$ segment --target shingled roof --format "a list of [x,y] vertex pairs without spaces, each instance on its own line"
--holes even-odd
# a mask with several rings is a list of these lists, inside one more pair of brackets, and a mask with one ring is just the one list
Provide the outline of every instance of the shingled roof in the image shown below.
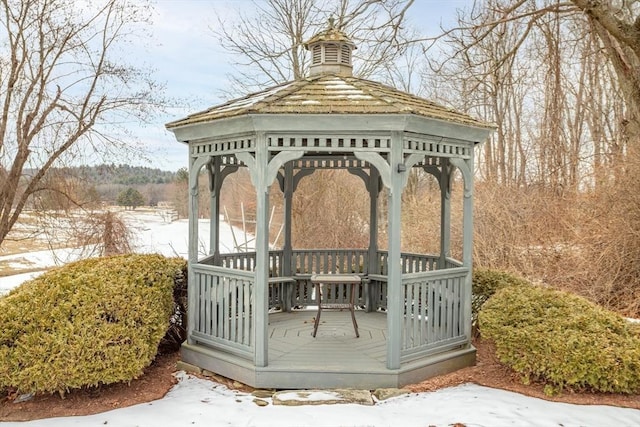
[[199,123],[214,121],[220,119],[253,114],[411,114],[474,127],[493,128],[490,124],[475,119],[467,115],[442,106],[427,100],[376,82],[359,78],[332,74],[324,74],[282,84],[263,91],[254,93],[188,116],[182,119],[165,124],[168,129]]

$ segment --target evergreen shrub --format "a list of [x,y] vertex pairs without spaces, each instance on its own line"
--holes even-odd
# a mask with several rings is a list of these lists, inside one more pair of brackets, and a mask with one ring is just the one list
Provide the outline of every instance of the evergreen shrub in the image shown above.
[[509,273],[491,269],[477,268],[473,270],[472,281],[472,324],[475,329],[478,329],[478,315],[484,303],[499,290],[507,287],[516,286],[514,287],[530,286],[530,282],[524,279]]
[[130,254],[79,261],[48,272],[22,285],[0,299],[0,390],[11,388],[23,393],[36,392],[58,392],[62,394],[72,389],[132,380],[140,376],[156,355],[159,343],[165,334],[175,313],[174,296],[174,280],[184,276],[185,260],[177,258],[168,258],[158,255],[134,255]]
[[498,358],[521,375],[525,383],[532,381],[545,382],[545,394],[555,394],[565,389],[623,393],[640,393],[640,336],[637,329],[621,316],[598,306],[581,297],[564,292],[535,286],[518,288],[508,287],[499,291],[485,303],[479,315],[479,322],[483,337],[494,342]]

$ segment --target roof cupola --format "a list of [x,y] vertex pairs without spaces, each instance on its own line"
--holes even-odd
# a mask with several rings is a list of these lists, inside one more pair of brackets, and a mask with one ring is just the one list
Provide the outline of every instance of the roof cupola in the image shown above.
[[312,53],[312,61],[309,72],[309,77],[325,74],[337,74],[341,76],[352,76],[352,51],[357,48],[354,43],[349,39],[345,33],[335,27],[334,19],[331,16],[328,21],[328,29],[317,34],[304,44],[304,47]]

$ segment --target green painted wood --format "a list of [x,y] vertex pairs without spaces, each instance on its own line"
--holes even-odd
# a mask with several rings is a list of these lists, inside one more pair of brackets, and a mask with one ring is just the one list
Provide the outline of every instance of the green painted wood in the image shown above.
[[255,155],[255,162],[251,171],[252,180],[256,189],[257,198],[256,209],[256,256],[255,279],[256,287],[254,295],[254,302],[255,312],[253,324],[255,348],[255,364],[259,367],[268,365],[268,287],[269,267],[268,263],[269,245],[269,232],[268,228],[269,216],[269,204],[268,189],[276,174],[270,177],[269,164],[269,158],[266,145],[266,137],[263,132],[257,134],[257,145]]
[[295,114],[255,114],[218,120],[213,122],[196,124],[172,129],[178,141],[191,142],[214,140],[226,135],[241,135],[246,134],[248,129],[266,132],[281,132],[285,130],[291,132],[313,132],[320,135],[330,133],[353,135],[359,133],[368,134],[380,132],[402,131],[426,135],[430,135],[433,139],[443,137],[475,143],[485,140],[492,130],[484,128],[476,128],[446,121],[421,117],[411,114],[306,114],[302,116]]
[[[380,270],[377,253],[378,251],[378,201],[381,188],[381,182],[378,170],[375,168],[371,168],[367,188],[369,192],[370,201],[369,220],[369,238],[368,261],[368,268],[364,271],[368,274],[379,274]],[[365,303],[368,311],[374,311],[379,308],[377,294],[371,290],[380,289],[373,286],[366,286],[368,292]]]
[[[293,162],[285,163],[284,170],[284,180],[283,184],[284,208],[284,238],[282,262],[283,276],[292,276],[292,232],[292,211],[294,188]],[[284,286],[282,294],[282,309],[285,311],[290,311],[292,307],[291,305],[292,295],[292,286]]]
[[[470,337],[470,318],[473,145],[488,136],[489,130],[403,114],[351,115],[312,114],[303,116],[285,114],[250,114],[246,116],[174,129],[178,140],[189,141],[190,165],[191,212],[197,213],[197,173],[204,164],[212,164],[212,212],[219,212],[219,192],[215,191],[231,168],[248,166],[257,195],[258,219],[255,254],[221,256],[218,264],[215,254],[218,250],[218,214],[212,215],[211,250],[214,258],[205,260],[207,264],[222,265],[251,272],[250,279],[234,276],[216,276],[205,270],[198,272],[202,279],[190,296],[199,299],[198,309],[190,313],[190,323],[211,336],[210,346],[220,341],[250,345],[257,370],[271,365],[269,358],[267,322],[269,307],[310,304],[314,295],[311,285],[304,277],[292,285],[282,282],[269,284],[269,278],[276,275],[289,277],[297,272],[314,273],[372,273],[370,283],[358,288],[356,298],[369,308],[385,307],[389,310],[386,332],[387,345],[384,351],[376,350],[388,368],[397,369],[409,357],[429,351],[439,351],[437,343],[459,337],[461,331]],[[345,168],[366,179],[371,200],[370,213],[371,218],[370,247],[365,251],[306,251],[294,255],[291,245],[290,227],[283,252],[278,255],[268,252],[268,188],[277,176],[289,203],[300,179],[321,168]],[[441,191],[441,247],[437,267],[433,256],[400,253],[401,196],[410,167],[422,167],[438,176],[442,187],[448,191]],[[465,186],[463,209],[463,265],[467,268],[462,286],[459,278],[448,276],[420,281],[413,275],[454,268],[459,264],[449,259],[450,207],[448,196],[450,170],[448,163],[462,170]],[[377,199],[381,180],[389,190],[389,253],[377,252]],[[190,267],[197,265],[197,217],[190,215]],[[338,286],[326,297],[340,303],[347,297],[346,288]],[[428,301],[409,309],[409,316],[405,315],[409,301]],[[435,303],[431,293],[438,293],[440,303]],[[213,309],[213,297],[223,305]],[[408,288],[404,280],[415,280]],[[291,227],[290,213],[285,226]],[[304,156],[310,149],[314,156]]]
[[443,159],[439,179],[441,207],[440,228],[440,260],[439,262],[440,268],[445,268],[446,260],[450,255],[451,214],[451,173],[448,159]]
[[[404,174],[409,172],[403,171],[397,166],[404,165],[404,159],[402,151],[402,132],[392,132],[392,149],[389,160],[388,169],[389,175],[385,184],[389,187],[388,216],[388,261],[387,304],[388,314],[387,318],[389,339],[387,345],[387,369],[400,369],[400,355],[402,335],[403,301],[402,295],[401,242],[401,203],[403,187]],[[385,175],[381,172],[383,182],[385,182]]]

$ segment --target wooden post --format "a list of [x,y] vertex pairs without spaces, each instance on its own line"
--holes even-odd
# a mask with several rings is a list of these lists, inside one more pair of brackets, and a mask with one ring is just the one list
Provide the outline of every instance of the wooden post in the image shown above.
[[254,319],[255,345],[255,364],[259,367],[267,366],[268,362],[268,292],[269,242],[269,204],[267,176],[268,168],[268,153],[265,133],[259,132],[256,138],[256,143],[255,161],[253,174],[257,198],[256,215],[256,255],[254,305],[255,313]]
[[387,293],[388,305],[387,320],[389,337],[387,347],[387,369],[399,369],[402,338],[403,300],[401,261],[401,211],[403,175],[408,172],[404,163],[403,152],[403,133],[398,131],[393,131],[391,137],[390,170],[390,185],[388,209],[389,209],[388,222],[388,264]]
[[439,181],[441,196],[440,241],[440,256],[438,269],[442,269],[446,268],[446,259],[450,254],[450,242],[451,220],[451,186],[449,162],[447,158],[441,158],[442,163],[439,177]]
[[[281,266],[283,275],[287,277],[292,277],[292,207],[294,188],[293,163],[290,162],[284,165],[284,184],[283,188],[284,198],[284,233],[283,256],[281,262],[284,264]],[[282,298],[283,310],[287,312],[291,311],[292,300],[292,286],[284,284],[283,289]]]
[[464,180],[463,207],[463,266],[468,268],[468,271],[463,292],[463,307],[464,319],[463,323],[464,327],[464,333],[470,342],[471,338],[471,309],[472,287],[472,254],[473,232],[473,174],[474,154],[473,150],[470,150],[470,157],[467,161],[459,158],[453,158],[449,161],[461,171]]
[[[370,169],[368,187],[370,198],[370,224],[368,262],[369,274],[380,274],[380,267],[378,261],[378,200],[380,188],[380,175],[377,169],[371,164]],[[366,312],[376,311],[377,307],[379,288],[373,289],[371,284],[367,284],[365,289],[366,301]]]
[[210,206],[210,231],[209,254],[214,256],[214,265],[218,265],[220,252],[219,251],[219,238],[220,222],[219,218],[220,212],[220,194],[222,179],[220,172],[221,158],[216,156],[207,164],[209,174]]
[[464,190],[463,213],[463,265],[469,269],[465,281],[463,306],[464,308],[464,332],[470,342],[471,338],[472,282],[472,265],[473,223],[473,197],[474,187],[473,183],[474,161],[474,151],[472,148],[470,159],[465,161],[468,168],[468,174],[464,176],[465,181]]
[[187,338],[188,344],[194,344],[192,337],[192,333],[196,322],[198,286],[192,266],[198,263],[198,177],[200,169],[210,160],[205,157],[200,157],[196,158],[191,158],[189,164],[189,189],[190,201],[188,214],[189,218],[188,231],[189,235],[188,250],[188,300]]

